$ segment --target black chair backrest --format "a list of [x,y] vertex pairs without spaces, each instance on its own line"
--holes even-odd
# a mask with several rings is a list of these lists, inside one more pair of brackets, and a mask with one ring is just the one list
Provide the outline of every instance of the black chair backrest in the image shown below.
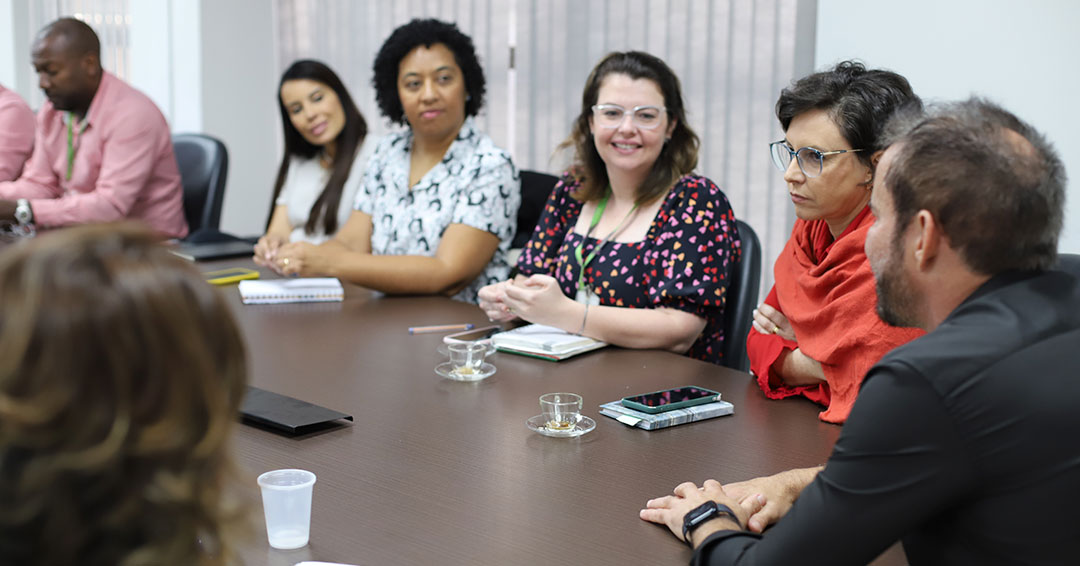
[[1063,253],[1059,253],[1056,269],[1062,271],[1072,274],[1076,277],[1080,278],[1080,254]]
[[172,139],[183,187],[183,200],[184,212],[191,236],[201,231],[215,231],[219,229],[220,217],[228,170],[228,154],[224,144],[213,137],[201,134],[176,134]]
[[723,362],[726,367],[742,371],[749,371],[749,362],[746,352],[746,339],[751,327],[752,314],[757,305],[760,285],[762,256],[761,245],[755,231],[746,223],[736,219],[741,245],[742,254],[739,263],[734,266],[728,286],[724,317],[724,353]]
[[526,170],[522,170],[520,174],[521,186],[521,203],[517,217],[517,229],[511,244],[511,248],[523,248],[530,238],[542,212],[544,206],[559,178],[549,174]]

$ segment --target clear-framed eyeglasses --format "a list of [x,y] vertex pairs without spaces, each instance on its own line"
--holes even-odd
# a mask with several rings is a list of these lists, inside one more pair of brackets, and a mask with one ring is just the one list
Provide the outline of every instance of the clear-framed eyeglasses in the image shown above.
[[800,169],[806,177],[818,177],[822,173],[824,161],[826,156],[867,151],[863,149],[822,151],[812,147],[803,147],[796,150],[790,148],[784,140],[770,143],[770,151],[773,163],[782,172],[786,172],[792,160],[796,159]]
[[654,106],[637,106],[631,109],[626,109],[618,105],[610,104],[599,104],[592,107],[594,122],[597,126],[610,129],[619,128],[627,114],[631,115],[633,124],[639,128],[649,130],[654,129],[659,126],[666,108]]

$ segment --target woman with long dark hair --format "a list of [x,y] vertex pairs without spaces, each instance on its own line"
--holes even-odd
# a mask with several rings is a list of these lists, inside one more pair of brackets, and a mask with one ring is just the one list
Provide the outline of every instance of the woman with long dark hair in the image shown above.
[[354,197],[363,174],[364,157],[361,150],[368,130],[366,122],[339,77],[325,64],[312,60],[297,60],[283,74],[279,85],[278,98],[285,143],[285,149],[274,187],[273,208],[267,233],[259,240],[255,250],[255,262],[265,265],[273,261],[279,248],[286,243],[300,241],[320,243],[332,236],[351,214]]

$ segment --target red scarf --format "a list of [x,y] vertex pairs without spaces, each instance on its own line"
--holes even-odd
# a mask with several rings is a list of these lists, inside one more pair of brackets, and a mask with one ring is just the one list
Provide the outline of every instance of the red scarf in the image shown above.
[[[767,397],[776,399],[802,395],[828,408],[819,415],[822,421],[841,424],[847,418],[866,372],[890,350],[926,333],[919,329],[889,327],[876,314],[877,300],[874,277],[864,250],[866,235],[874,220],[867,206],[834,242],[825,221],[796,221],[790,238],[774,265],[775,285],[765,302],[781,311],[790,322],[799,342],[786,341],[778,336],[761,334],[751,328],[747,346],[751,367]],[[827,383],[810,386],[786,386],[778,376],[770,375],[772,367],[783,351],[796,349],[822,364]]]

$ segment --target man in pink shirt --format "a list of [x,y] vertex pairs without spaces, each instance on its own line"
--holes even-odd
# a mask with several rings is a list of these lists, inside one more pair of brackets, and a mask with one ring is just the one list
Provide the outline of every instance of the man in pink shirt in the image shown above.
[[40,32],[32,50],[32,61],[39,78],[39,84],[49,101],[38,112],[34,151],[19,180],[0,183],[0,220],[47,228],[86,223],[116,221],[124,218],[141,220],[164,236],[181,238],[189,231],[183,214],[181,181],[166,120],[150,99],[100,67],[100,42],[92,29],[81,21],[65,17],[52,23]]
[[18,94],[0,85],[0,182],[12,180],[18,178],[23,169],[24,164],[30,156],[34,145],[34,116],[29,107]]

